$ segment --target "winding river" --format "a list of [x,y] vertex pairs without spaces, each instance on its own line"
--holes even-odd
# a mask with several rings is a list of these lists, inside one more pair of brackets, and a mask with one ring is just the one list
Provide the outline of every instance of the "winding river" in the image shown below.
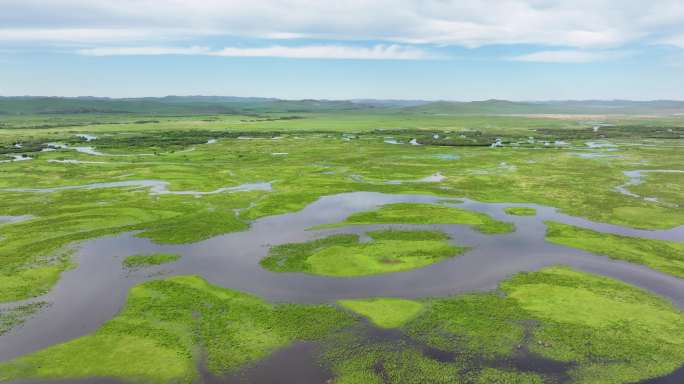
[[[354,192],[323,197],[298,212],[262,218],[254,222],[248,231],[225,234],[198,243],[179,245],[156,244],[131,232],[82,242],[75,256],[78,266],[66,272],[50,292],[41,297],[22,302],[47,301],[51,304],[27,320],[25,324],[0,337],[0,360],[6,360],[93,332],[122,308],[129,288],[138,283],[162,276],[196,274],[215,284],[258,295],[272,301],[308,303],[331,302],[340,299],[378,296],[416,298],[495,289],[498,282],[520,271],[529,271],[556,264],[568,265],[583,271],[609,276],[646,289],[668,298],[677,306],[684,307],[684,280],[639,265],[614,260],[582,251],[548,243],[544,240],[545,220],[552,220],[610,233],[659,239],[675,240],[684,238],[684,226],[662,231],[641,230],[594,222],[558,213],[554,208],[530,204],[484,203],[466,199],[458,202],[427,195],[400,195],[365,192]],[[448,233],[455,243],[472,247],[466,254],[417,270],[366,277],[342,278],[315,276],[299,273],[275,273],[262,269],[257,262],[267,254],[270,245],[306,241],[338,233],[360,233],[385,227],[408,228],[434,228]],[[488,214],[497,219],[514,222],[517,228],[514,233],[499,235],[483,235],[464,225],[369,225],[310,231],[309,227],[343,220],[352,213],[373,209],[385,204],[398,202],[441,203]],[[183,257],[174,263],[134,272],[124,270],[120,262],[128,255],[152,252],[178,253]],[[537,209],[537,216],[507,216],[502,209],[511,206],[529,206]],[[22,303],[10,303],[2,306],[9,307]]]

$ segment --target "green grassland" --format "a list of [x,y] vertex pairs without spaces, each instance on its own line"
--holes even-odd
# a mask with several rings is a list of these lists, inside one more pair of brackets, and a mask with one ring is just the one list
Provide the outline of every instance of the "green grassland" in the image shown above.
[[383,224],[458,224],[471,225],[480,232],[490,234],[508,233],[514,231],[514,224],[495,220],[485,214],[453,207],[428,204],[412,203],[386,204],[377,210],[352,214],[342,222],[326,225],[322,225],[315,228],[331,228],[352,225]]
[[[317,103],[245,101],[220,108],[211,100],[128,103],[51,103],[11,105],[0,99],[0,105],[15,111],[0,115],[0,161],[24,154],[32,160],[0,162],[0,216],[32,216],[26,220],[0,224],[0,303],[21,300],[48,292],[63,271],[74,266],[71,255],[81,241],[130,231],[159,243],[190,243],[246,229],[258,218],[297,211],[323,196],[356,191],[429,194],[445,198],[463,197],[488,202],[541,204],[555,207],[567,214],[635,228],[664,229],[684,224],[684,175],[646,172],[641,184],[628,186],[630,191],[649,200],[615,192],[614,188],[629,181],[623,172],[637,169],[684,170],[684,117],[625,115],[577,115],[532,115],[528,105],[501,105],[498,101],[481,105],[440,104],[411,108],[374,108],[345,102]],[[681,312],[660,298],[613,280],[558,267],[514,276],[493,292],[416,300],[373,298],[341,301],[340,306],[272,304],[246,294],[209,285],[198,277],[176,277],[134,286],[123,311],[94,333],[0,365],[0,379],[114,377],[143,382],[190,382],[197,379],[197,365],[202,359],[213,373],[232,372],[296,340],[319,340],[325,347],[324,361],[332,367],[336,383],[536,383],[553,381],[543,373],[519,371],[505,362],[525,350],[547,359],[568,363],[572,383],[628,383],[670,372],[684,362],[684,321]],[[261,265],[275,271],[296,271],[334,276],[355,276],[419,268],[463,252],[438,231],[371,231],[371,242],[360,242],[356,235],[336,235],[312,242],[275,247]],[[681,244],[605,234],[550,222],[547,240],[643,265],[684,278]],[[359,213],[325,227],[368,224],[463,224],[485,233],[508,233],[514,226],[482,214],[444,205],[401,203]],[[6,191],[15,188],[47,188],[133,180],[167,181],[169,191],[208,191],[255,182],[272,182],[272,190],[230,191],[214,194],[156,194],[148,188],[128,187],[61,190],[50,193]],[[408,340],[387,342],[367,340],[351,331],[360,315],[373,325],[405,336]],[[28,305],[0,313],[0,334],[18,325],[41,306]],[[47,142],[93,147],[105,155],[97,156],[68,149],[44,151]],[[456,353],[453,361],[440,361],[425,353],[426,346]],[[616,147],[590,149],[585,142],[601,140]],[[418,181],[439,171],[445,178],[437,183]],[[76,134],[94,134],[99,138],[88,143]],[[508,214],[535,214],[513,206]],[[611,124],[594,131],[596,122]],[[503,148],[489,147],[499,138]],[[415,137],[421,145],[408,145]]]
[[337,302],[342,306],[366,317],[374,324],[383,328],[396,328],[402,326],[408,321],[420,314],[423,308],[423,304],[417,301],[392,298],[377,298],[372,299],[341,300]]
[[381,230],[366,233],[372,240],[360,244],[358,235],[335,235],[304,243],[291,243],[272,247],[268,256],[260,261],[261,266],[269,270],[279,272],[303,272],[316,275],[337,276],[361,276],[403,271],[427,266],[457,255],[465,251],[465,248],[449,245],[445,234],[435,231],[415,231]]
[[313,340],[321,338],[333,331],[352,324],[350,316],[332,306],[320,305],[272,305],[254,296],[210,285],[198,277],[184,276],[144,283],[133,288],[123,311],[92,334],[42,350],[0,365],[0,381],[22,378],[47,378],[116,377],[136,382],[175,383],[190,383],[198,377],[197,366],[204,355],[208,369],[216,373],[233,371],[247,363],[265,357],[274,350],[297,340]]
[[582,249],[596,254],[605,255],[611,258],[645,265],[652,268],[684,279],[684,243],[678,242],[629,237],[604,233],[555,222],[547,222],[546,240],[556,244]]
[[127,268],[131,269],[135,269],[144,267],[148,266],[159,265],[176,261],[180,259],[180,255],[172,254],[157,253],[153,254],[148,254],[134,255],[128,256],[122,261],[122,265]]

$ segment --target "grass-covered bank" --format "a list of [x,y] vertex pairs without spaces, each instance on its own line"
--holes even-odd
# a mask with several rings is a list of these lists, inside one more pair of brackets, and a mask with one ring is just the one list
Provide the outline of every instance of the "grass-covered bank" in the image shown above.
[[[553,372],[526,371],[515,364],[530,353],[538,359],[556,360],[557,374],[568,378],[573,383],[631,383],[669,373],[684,363],[684,314],[663,299],[618,281],[561,267],[552,267],[537,272],[521,273],[500,284],[501,293],[468,294],[439,299],[401,301],[382,299],[345,301],[341,304],[381,325],[398,326],[413,341],[407,342],[371,342],[353,338],[348,345],[341,342],[329,354],[342,383],[414,383],[425,382],[464,383],[554,383]],[[424,351],[420,344],[424,344],[444,353]],[[527,365],[527,369],[535,369],[534,365]]]
[[488,234],[499,234],[512,232],[515,228],[514,224],[495,220],[485,214],[453,207],[432,204],[412,203],[397,203],[385,205],[373,211],[354,213],[341,222],[320,226],[316,228],[331,228],[352,225],[381,224],[461,224],[473,226],[477,231]]
[[423,309],[423,304],[419,301],[394,298],[376,298],[374,299],[341,300],[337,302],[342,306],[366,317],[375,325],[382,328],[397,328],[419,315]]
[[254,296],[210,285],[198,277],[183,276],[144,283],[133,288],[122,312],[93,334],[42,350],[0,365],[0,381],[23,378],[42,379],[52,378],[113,377],[139,382],[169,383],[174,382],[190,383],[197,378],[197,364],[202,355],[206,353],[208,369],[216,373],[233,371],[247,363],[265,357],[274,350],[297,340],[310,340],[322,338],[329,333],[353,323],[351,317],[338,309],[325,305],[272,305]]
[[268,256],[260,261],[261,266],[269,270],[279,272],[303,272],[316,275],[339,276],[360,276],[403,271],[423,267],[457,255],[465,251],[464,247],[450,245],[446,234],[436,231],[414,231],[380,230],[366,233],[372,241],[360,243],[358,235],[351,234],[335,235],[309,242],[285,244],[272,247]]
[[656,270],[679,277],[684,279],[684,243],[678,242],[638,238],[604,233],[555,222],[547,222],[546,240],[556,244],[567,246],[610,257],[610,258],[645,265]]

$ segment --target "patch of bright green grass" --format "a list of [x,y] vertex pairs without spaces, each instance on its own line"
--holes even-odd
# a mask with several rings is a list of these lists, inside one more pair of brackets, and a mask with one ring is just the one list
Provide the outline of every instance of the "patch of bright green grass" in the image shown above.
[[536,210],[535,208],[527,207],[507,207],[506,209],[505,207],[505,212],[510,215],[523,216],[535,216],[536,214]]
[[254,296],[214,286],[195,276],[182,276],[147,282],[132,288],[123,311],[92,334],[0,364],[0,380],[56,378],[71,379],[86,377],[115,377],[137,382],[167,383],[172,382],[190,383],[198,377],[196,367],[202,351],[206,353],[208,369],[217,373],[235,370],[247,363],[265,357],[273,351],[294,341],[318,339],[353,322],[352,317],[329,305],[272,305]]
[[169,263],[180,259],[180,255],[174,254],[156,253],[154,254],[150,254],[132,255],[125,258],[122,263],[124,267],[131,269],[139,268],[147,266],[160,265],[165,263]]
[[360,276],[402,271],[423,267],[457,255],[465,251],[465,248],[450,245],[445,234],[434,231],[411,231],[381,230],[368,233],[372,240],[361,244],[357,235],[336,235],[310,242],[279,245],[272,248],[268,256],[259,262],[264,268],[278,272],[302,272],[319,275],[336,276]]
[[555,222],[547,222],[546,240],[556,244],[572,247],[607,256],[611,258],[645,265],[657,270],[679,277],[684,279],[684,243],[624,236],[604,233]]
[[577,383],[617,383],[636,382],[643,379],[666,374],[678,367],[684,362],[684,314],[667,301],[640,289],[612,279],[571,270],[567,268],[548,268],[539,272],[519,274],[501,285],[511,299],[516,301],[522,309],[541,323],[533,332],[533,341],[529,344],[532,350],[547,357],[565,361],[573,361],[579,364],[571,373]]
[[248,224],[238,219],[233,212],[213,212],[205,211],[194,214],[185,216],[181,219],[175,217],[156,223],[154,227],[139,234],[140,237],[147,237],[159,243],[190,243],[203,240],[226,233],[232,232],[243,231],[249,228]]
[[396,203],[385,205],[376,210],[364,212],[354,213],[341,222],[315,227],[319,228],[326,228],[365,224],[460,224],[471,225],[477,230],[483,233],[492,234],[508,233],[514,231],[515,226],[511,223],[495,220],[485,214],[453,207],[432,204],[412,203]]
[[423,307],[422,303],[416,301],[393,298],[375,298],[377,299],[341,300],[337,302],[341,305],[370,319],[373,324],[383,328],[396,328],[401,326],[419,314]]
[[22,299],[28,297],[38,296],[47,292],[59,279],[61,272],[67,268],[68,264],[61,259],[57,265],[45,266],[19,270],[15,273],[0,273],[0,301],[13,301]]

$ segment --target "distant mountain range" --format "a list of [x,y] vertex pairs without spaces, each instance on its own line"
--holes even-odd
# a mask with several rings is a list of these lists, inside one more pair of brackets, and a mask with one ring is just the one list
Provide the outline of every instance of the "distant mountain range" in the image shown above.
[[684,113],[684,101],[665,100],[643,101],[615,100],[585,100],[518,102],[502,100],[487,100],[485,101],[461,102],[438,101],[407,108],[417,112],[436,114],[560,114],[649,114],[668,115]]
[[128,98],[77,97],[44,97],[22,96],[20,97],[0,97],[0,114],[8,115],[31,114],[104,113],[157,114],[253,114],[273,112],[287,113],[316,112],[391,110],[415,113],[457,115],[469,114],[482,115],[539,114],[609,114],[684,115],[684,101],[666,100],[642,101],[618,100],[583,100],[518,102],[503,100],[492,100],[465,102],[413,100],[386,100],[364,99],[342,100],[286,100],[271,98],[221,96],[179,96]]

